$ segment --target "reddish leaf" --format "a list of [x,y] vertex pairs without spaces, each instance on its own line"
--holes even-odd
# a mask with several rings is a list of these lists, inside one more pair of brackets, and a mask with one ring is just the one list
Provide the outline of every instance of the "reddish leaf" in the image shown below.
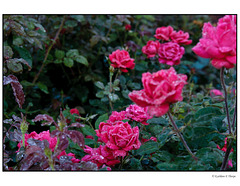
[[32,153],[34,154],[31,154],[22,160],[23,163],[22,164],[20,170],[27,170],[33,165],[38,162],[40,162],[45,161],[45,157],[37,153]]
[[98,166],[96,164],[89,161],[90,162],[82,162],[79,164],[75,164],[75,168],[79,170],[93,171],[97,171],[98,170]]
[[84,137],[82,133],[78,131],[72,130],[68,130],[70,131],[66,131],[66,132],[68,136],[73,142],[78,144],[83,150],[84,148]]
[[58,149],[60,149],[62,151],[66,149],[68,147],[69,143],[69,142],[66,135],[65,134],[61,134],[60,136],[59,134],[59,140]]
[[41,148],[37,146],[29,146],[26,151],[25,154],[26,152],[26,156],[29,156],[30,154],[38,152],[38,153],[44,155],[41,153],[43,153]]
[[10,75],[7,77],[4,76],[4,79],[3,84],[5,85],[10,83],[12,87],[16,102],[17,102],[20,108],[22,108],[22,106],[25,100],[25,98],[22,85],[19,82],[16,76],[12,75]]
[[42,114],[44,115],[40,114],[38,115],[31,121],[35,122],[44,120],[48,122],[46,122],[41,124],[42,126],[47,125],[51,125],[53,122],[55,125],[55,122],[52,117],[46,114]]
[[73,123],[69,126],[72,127],[77,127],[78,128],[86,126],[85,125],[77,122],[75,123]]

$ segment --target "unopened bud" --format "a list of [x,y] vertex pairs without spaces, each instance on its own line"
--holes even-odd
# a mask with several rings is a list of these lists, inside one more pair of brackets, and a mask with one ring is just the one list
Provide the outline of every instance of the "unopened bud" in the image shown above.
[[110,66],[109,69],[110,73],[113,73],[115,69],[113,66]]
[[28,128],[28,124],[24,121],[23,120],[20,126],[20,129],[23,135],[24,134],[27,132]]

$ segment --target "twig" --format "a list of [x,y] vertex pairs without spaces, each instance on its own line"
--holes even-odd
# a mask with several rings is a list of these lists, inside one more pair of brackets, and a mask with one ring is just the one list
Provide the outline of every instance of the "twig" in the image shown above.
[[231,131],[231,129],[230,120],[228,106],[227,97],[227,93],[226,86],[224,80],[224,67],[222,67],[220,71],[220,78],[222,87],[224,91],[224,95],[225,105],[226,112],[228,124],[229,134],[233,133]]
[[56,42],[56,41],[58,38],[64,24],[65,19],[65,15],[62,20],[58,30],[50,46],[49,46],[44,58],[42,65],[39,70],[35,77],[34,78],[32,83],[35,84],[39,77],[43,69],[46,64],[47,63],[45,63],[51,50],[53,46]]
[[197,161],[198,159],[192,152],[188,145],[187,144],[184,138],[181,134],[180,131],[179,131],[177,126],[173,119],[171,114],[169,110],[167,113],[167,114],[171,122],[174,129],[181,141],[188,152],[192,157],[193,159]]

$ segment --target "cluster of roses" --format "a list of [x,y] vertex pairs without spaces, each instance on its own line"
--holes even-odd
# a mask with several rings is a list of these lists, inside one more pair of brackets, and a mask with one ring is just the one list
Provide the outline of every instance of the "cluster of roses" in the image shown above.
[[[111,170],[110,167],[120,163],[120,157],[125,157],[128,153],[128,151],[133,150],[140,148],[141,144],[139,140],[139,129],[137,126],[132,128],[128,121],[124,122],[123,120],[132,120],[143,124],[148,126],[147,120],[151,118],[148,114],[146,108],[143,108],[136,105],[131,105],[125,109],[127,110],[121,112],[113,111],[111,115],[107,121],[99,123],[99,129],[96,130],[96,134],[99,138],[98,140],[106,145],[101,145],[97,148],[92,148],[86,145],[85,152],[89,154],[84,156],[81,160],[86,162],[90,161],[97,164],[99,168],[107,166],[108,170]],[[156,138],[152,137],[149,140],[153,140],[156,141]],[[148,140],[144,138],[144,142]]]
[[[29,134],[25,134],[25,147],[27,148],[29,145],[27,141],[29,138],[35,139],[40,141],[47,140],[49,144],[49,147],[53,153],[57,144],[57,137],[51,137],[49,130],[47,131],[40,132],[38,135],[35,131],[34,131]],[[57,157],[59,160],[61,156],[67,156],[71,157],[71,161],[74,163],[78,163],[81,161],[78,159],[76,159],[75,154],[71,153],[69,153],[67,154],[64,149]],[[23,144],[22,140],[18,145],[17,145],[19,149],[18,152],[20,149],[20,148]]]
[[[189,35],[186,31],[186,33],[181,30],[177,32],[170,26],[166,26],[168,27],[160,27],[156,29],[156,33],[154,36],[155,38],[160,40],[160,43],[157,39],[156,41],[151,40],[147,42],[147,45],[142,48],[142,52],[147,55],[148,59],[153,57],[158,56],[159,63],[170,65],[176,65],[180,64],[180,60],[182,57],[185,51],[184,47],[180,46],[183,45],[188,45],[192,43],[192,40],[187,40],[189,39]],[[162,42],[165,41],[165,43]]]

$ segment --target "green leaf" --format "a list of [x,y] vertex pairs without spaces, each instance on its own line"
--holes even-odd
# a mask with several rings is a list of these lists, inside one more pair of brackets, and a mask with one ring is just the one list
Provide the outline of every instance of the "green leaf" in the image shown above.
[[48,89],[48,87],[44,84],[40,82],[38,82],[37,85],[39,89],[43,92],[47,94],[49,94]]
[[98,43],[101,37],[98,35],[93,35],[90,40],[90,43],[91,47],[92,47]]
[[157,166],[156,166],[158,170],[164,170],[162,171],[169,170],[178,170],[178,165],[173,163],[167,163],[166,162],[162,163],[157,164]]
[[64,58],[64,62],[63,60],[64,65],[70,68],[74,65],[74,61],[70,58]]
[[77,21],[73,20],[67,20],[65,23],[66,26],[69,27],[76,27],[78,25]]
[[71,49],[66,53],[66,57],[71,58],[73,58],[79,56],[79,53],[77,49]]
[[101,89],[104,89],[104,84],[102,82],[98,81],[94,83],[95,85],[96,86]]
[[140,161],[139,160],[135,158],[131,158],[130,163],[130,170],[142,170],[142,166]]
[[118,86],[120,82],[120,81],[121,80],[117,79],[113,82],[113,86]]
[[221,109],[214,107],[206,107],[204,108],[203,108],[199,110],[195,113],[195,117],[196,119],[200,117],[201,115],[201,117],[207,115],[213,114],[214,115],[222,115]]
[[9,59],[12,58],[13,54],[12,48],[9,46],[4,46],[4,57],[5,59]]
[[98,118],[95,123],[95,129],[99,129],[99,126],[100,122],[105,122],[108,118],[108,113],[106,113],[102,115],[98,117]]
[[84,65],[87,66],[89,65],[87,59],[83,56],[79,55],[74,58],[75,61]]
[[85,145],[89,145],[87,146],[92,145],[98,144],[93,140],[88,138],[87,138],[85,138],[84,141],[85,141]]
[[65,55],[65,52],[61,50],[55,50],[55,57],[58,59],[63,59]]
[[105,97],[104,96],[104,91],[100,91],[96,93],[96,97],[101,98]]
[[164,125],[168,125],[169,123],[169,121],[165,119],[160,117],[161,118],[154,118],[147,120],[147,123],[154,124]]
[[19,54],[21,58],[25,59],[28,63],[31,68],[32,66],[32,58],[31,53],[27,49],[22,47],[14,46],[14,49],[17,50],[17,51]]
[[82,15],[72,15],[70,16],[79,22],[81,22],[85,21],[85,17]]
[[60,59],[56,59],[54,62],[55,64],[59,64],[63,62],[64,61]]
[[94,137],[95,135],[96,137],[96,133],[90,126],[86,125],[85,126],[81,128],[81,129],[85,135],[89,135]]
[[109,99],[113,102],[117,101],[119,98],[117,94],[112,93],[110,94],[109,95]]
[[158,147],[158,143],[154,141],[149,141],[147,142],[142,145],[141,146],[137,151],[136,149],[136,153],[139,155],[150,154],[157,151],[159,149]]
[[13,72],[16,73],[24,71],[23,70],[22,64],[18,63],[13,59],[9,59],[8,61],[7,59],[7,68]]

